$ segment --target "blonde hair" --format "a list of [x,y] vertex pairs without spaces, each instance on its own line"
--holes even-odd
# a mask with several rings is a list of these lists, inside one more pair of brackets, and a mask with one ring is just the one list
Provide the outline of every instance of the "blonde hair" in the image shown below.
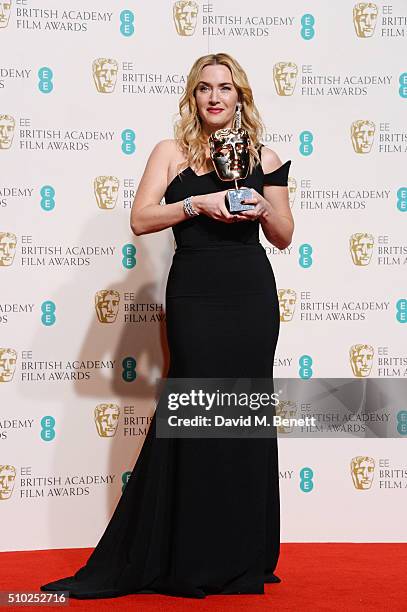
[[253,94],[246,73],[237,61],[228,54],[224,53],[204,55],[195,61],[188,75],[185,91],[179,102],[179,117],[174,126],[174,136],[179,147],[185,156],[187,166],[183,163],[179,164],[178,172],[189,165],[197,169],[204,167],[206,160],[205,144],[207,144],[202,135],[201,120],[197,108],[195,97],[195,91],[200,79],[200,75],[203,68],[210,65],[223,65],[229,68],[232,76],[232,81],[238,93],[239,100],[242,104],[241,113],[241,127],[248,131],[251,144],[249,149],[250,155],[250,171],[252,171],[255,165],[261,161],[257,149],[264,130],[264,126],[253,100]]

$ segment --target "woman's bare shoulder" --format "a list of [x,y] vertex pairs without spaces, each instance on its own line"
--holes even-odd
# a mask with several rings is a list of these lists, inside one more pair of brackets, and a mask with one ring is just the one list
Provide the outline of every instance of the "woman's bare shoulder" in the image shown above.
[[159,142],[154,148],[153,153],[160,157],[160,159],[167,169],[167,184],[171,183],[180,170],[180,167],[183,167],[187,165],[186,157],[185,156],[175,139],[167,139]]
[[268,173],[272,172],[277,169],[282,165],[282,161],[276,152],[268,147],[263,145],[261,149],[261,159],[263,171],[264,173]]
[[183,154],[176,140],[174,139],[165,139],[158,142],[152,151],[164,155],[168,155],[171,159],[175,155],[179,156]]
[[176,174],[175,168],[180,164],[184,163],[185,158],[176,140],[174,139],[166,139],[158,142],[154,147],[149,158],[155,163],[163,164],[166,167],[168,176]]

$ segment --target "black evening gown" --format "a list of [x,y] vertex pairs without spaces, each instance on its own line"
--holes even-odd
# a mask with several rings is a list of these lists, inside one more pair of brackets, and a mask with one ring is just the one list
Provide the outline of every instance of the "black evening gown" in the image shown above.
[[[66,590],[75,598],[102,598],[134,593],[157,593],[201,599],[210,594],[264,593],[264,583],[281,582],[274,572],[279,557],[280,526],[278,451],[276,438],[162,438],[155,435],[155,413],[138,459],[109,523],[86,564],[73,575],[41,585],[41,591]],[[168,377],[190,378],[209,377],[272,377],[274,356],[280,325],[278,298],[273,270],[259,239],[259,221],[241,221],[230,224],[217,221],[202,214],[183,221],[173,227],[176,245],[166,289],[166,320],[170,362]],[[189,167],[168,185],[165,196],[168,205],[191,195],[198,195],[233,188],[233,183],[220,181],[215,171],[200,176]],[[263,194],[263,184],[287,186],[290,159],[272,173],[264,174],[259,164],[243,183]]]

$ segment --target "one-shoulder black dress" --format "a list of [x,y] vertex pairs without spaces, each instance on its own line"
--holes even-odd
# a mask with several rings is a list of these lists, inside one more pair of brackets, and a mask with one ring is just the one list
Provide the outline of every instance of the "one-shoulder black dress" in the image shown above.
[[[199,598],[213,594],[264,593],[264,582],[281,582],[274,572],[279,557],[280,541],[279,483],[277,438],[164,438],[155,436],[156,422],[155,413],[138,459],[110,521],[86,564],[71,576],[41,585],[41,591],[66,590],[75,598],[102,598],[134,593],[156,593]],[[259,221],[221,222],[202,214],[173,226],[176,246],[166,288],[166,320],[170,362],[168,377],[190,378],[209,377],[272,377],[274,357],[280,324],[278,298],[273,270],[259,239]],[[168,185],[165,196],[167,206],[189,196],[221,191],[234,185],[220,181],[215,171],[200,176],[188,167]],[[290,159],[272,173],[264,174],[260,164],[256,167],[243,183],[263,194],[263,184],[287,186]]]

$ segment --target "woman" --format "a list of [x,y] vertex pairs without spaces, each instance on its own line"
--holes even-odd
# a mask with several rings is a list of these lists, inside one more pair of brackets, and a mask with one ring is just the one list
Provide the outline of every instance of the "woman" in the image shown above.
[[[283,165],[276,153],[259,143],[263,129],[245,72],[227,53],[200,57],[192,67],[180,105],[180,117],[175,130],[176,139],[159,142],[150,155],[133,204],[130,227],[137,236],[172,227],[177,246],[169,273],[166,291],[166,319],[170,361],[168,377],[190,378],[253,377],[271,378],[280,320],[274,273],[259,240],[259,225],[271,244],[282,250],[290,244],[294,225],[288,201],[287,180],[290,160]],[[42,585],[42,591],[68,590],[76,598],[112,597],[128,593],[158,593],[201,598],[208,594],[264,593],[264,583],[281,581],[274,573],[279,553],[279,493],[277,443],[276,438],[157,438],[155,414],[138,460],[108,526],[86,564],[73,576]],[[234,126],[236,110],[251,139],[250,171],[243,184],[252,188],[252,210],[231,214],[225,205],[226,188],[234,188],[234,184],[220,180],[209,157],[208,137],[219,129]],[[166,206],[158,205],[164,194]]]

